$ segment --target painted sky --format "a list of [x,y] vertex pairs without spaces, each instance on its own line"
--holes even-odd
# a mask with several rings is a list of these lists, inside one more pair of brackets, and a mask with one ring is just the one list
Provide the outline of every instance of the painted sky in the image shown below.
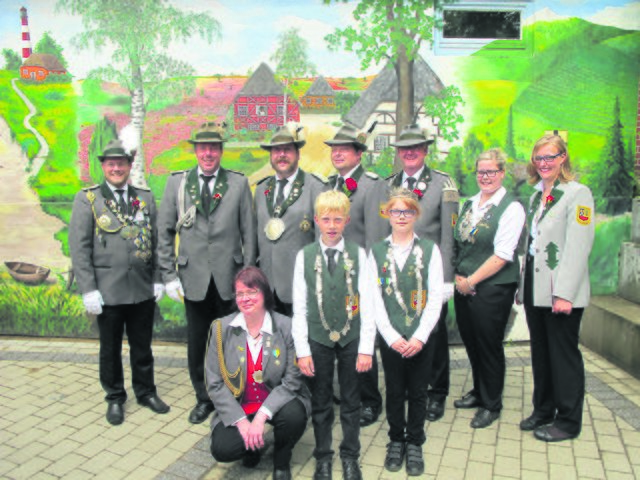
[[[326,5],[320,0],[180,0],[171,2],[182,9],[208,12],[222,24],[222,39],[211,46],[196,39],[188,45],[175,45],[171,53],[195,66],[198,75],[229,74],[245,74],[263,61],[267,62],[275,50],[279,34],[291,27],[298,27],[301,34],[309,43],[309,55],[321,74],[328,76],[360,76],[379,72],[381,66],[373,66],[367,71],[361,72],[356,55],[343,52],[334,53],[328,50],[324,37],[336,27],[344,27],[352,21],[351,13],[356,2]],[[109,52],[77,51],[71,44],[71,38],[83,29],[78,19],[55,11],[55,0],[0,0],[0,48],[10,48],[20,52],[20,29],[19,8],[24,5],[28,11],[33,46],[47,29],[62,46],[72,74],[77,78],[84,78],[89,70],[109,61]],[[575,16],[599,23],[640,30],[640,3],[627,0],[534,0],[527,9],[525,17],[543,18]],[[424,47],[423,56],[433,59],[428,47]]]

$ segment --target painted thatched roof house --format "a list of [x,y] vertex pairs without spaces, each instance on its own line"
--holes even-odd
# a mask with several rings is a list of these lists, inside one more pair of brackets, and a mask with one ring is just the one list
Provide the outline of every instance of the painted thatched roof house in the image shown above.
[[52,54],[40,53],[33,53],[26,59],[20,69],[20,74],[21,78],[27,80],[27,79],[39,81],[44,81],[49,74],[65,74],[66,70],[63,66],[58,57]]
[[[362,129],[376,121],[378,122],[373,139],[373,151],[378,152],[387,147],[395,138],[396,123],[395,119],[398,94],[398,79],[393,65],[390,61],[376,77],[342,120]],[[429,123],[431,119],[422,109],[422,104],[425,97],[439,94],[444,88],[444,84],[423,58],[418,56],[414,61],[413,74],[413,79],[415,106],[414,112],[419,112],[417,118],[421,124]],[[436,129],[433,125],[434,134]]]
[[[285,95],[284,89],[281,83],[277,81],[272,70],[265,63],[261,63],[236,97],[233,104],[235,129],[262,130],[274,130],[285,123],[284,113]],[[299,104],[287,95],[287,116],[286,121],[300,121]]]
[[310,87],[301,99],[302,108],[319,109],[331,109],[335,108],[335,92],[328,82],[323,76],[319,76]]

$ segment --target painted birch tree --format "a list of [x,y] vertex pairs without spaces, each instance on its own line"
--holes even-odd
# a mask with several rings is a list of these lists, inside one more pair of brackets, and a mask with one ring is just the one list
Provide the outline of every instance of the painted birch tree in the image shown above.
[[275,74],[281,78],[284,84],[284,124],[286,124],[288,111],[287,97],[292,95],[291,89],[294,79],[316,74],[316,67],[308,58],[307,50],[308,46],[308,41],[301,37],[297,28],[290,28],[279,36],[276,51],[270,58],[276,65],[276,69]]
[[131,128],[133,140],[133,147],[137,150],[131,174],[132,183],[136,186],[146,186],[144,147],[143,138],[145,117],[148,104],[158,98],[181,98],[195,89],[194,69],[184,61],[171,57],[168,53],[170,44],[187,40],[193,36],[198,36],[210,43],[220,37],[220,25],[218,21],[206,13],[181,11],[165,0],[57,0],[57,10],[80,16],[85,30],[73,38],[73,45],[80,49],[93,49],[100,51],[105,47],[111,50],[111,62],[105,61],[105,65],[90,72],[89,78],[116,82],[128,89],[131,99]]

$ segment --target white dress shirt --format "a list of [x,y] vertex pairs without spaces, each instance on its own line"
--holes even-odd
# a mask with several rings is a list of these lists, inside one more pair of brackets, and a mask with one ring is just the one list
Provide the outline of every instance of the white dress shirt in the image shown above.
[[[243,313],[238,313],[230,323],[229,327],[240,327],[245,331],[249,353],[254,363],[256,362],[263,347],[263,334],[273,335],[272,320],[270,313],[266,311],[261,329],[259,334],[256,339],[250,335]],[[272,412],[263,406],[258,409],[261,411],[270,419],[272,418]],[[236,424],[246,416],[234,423]]]
[[[442,258],[438,246],[434,243],[431,258],[428,266],[427,303],[421,315],[418,327],[412,336],[425,344],[439,319],[442,306],[444,293],[443,266]],[[390,346],[402,337],[400,333],[396,331],[392,325],[384,304],[382,286],[378,285],[378,266],[372,250],[369,254],[367,263],[368,269],[368,277],[373,279],[374,290],[373,303],[376,326],[386,343]],[[413,241],[410,246],[392,245],[394,260],[398,269],[403,269],[414,245]],[[391,234],[386,240],[392,242]],[[414,241],[419,237],[414,234]]]
[[[287,182],[284,187],[283,195],[285,201],[287,199],[292,189],[294,181],[297,177],[299,169],[296,169],[290,176],[286,177]],[[276,174],[275,178],[276,180],[275,186],[275,190],[273,196],[273,201],[274,207],[276,202],[279,186],[278,181],[282,179]]]
[[409,187],[407,180],[409,178],[414,178],[416,181],[413,188],[418,188],[417,183],[418,185],[418,180],[422,174],[423,171],[425,167],[424,168],[424,164],[419,170],[412,175],[408,175],[403,169],[402,175],[403,175],[401,186],[408,189]]
[[119,202],[120,198],[120,193],[115,190],[123,190],[122,196],[126,205],[130,204],[129,203],[128,200],[128,186],[126,183],[124,186],[120,187],[116,187],[105,180],[106,183],[109,188],[112,192],[113,196],[116,200],[116,202]]
[[[518,245],[521,233],[526,217],[524,209],[519,202],[512,202],[506,209],[500,219],[498,225],[494,239],[494,254],[500,258],[509,262],[513,261],[514,253]],[[491,206],[498,206],[506,194],[506,189],[501,186],[481,208],[479,204],[481,192],[471,197],[472,207],[472,214],[471,223],[474,226],[482,219]]]
[[[366,273],[367,258],[364,249],[358,246],[358,260],[359,268],[357,289],[359,293],[360,327],[358,354],[374,355],[376,329],[373,314],[372,296],[374,289],[373,279]],[[307,286],[304,276],[304,253],[301,248],[296,257],[293,282],[293,308],[292,331],[296,352],[298,358],[310,356],[311,352],[308,337],[307,300]],[[346,246],[343,237],[334,248],[341,254]],[[327,246],[319,239],[319,243],[326,260],[326,252]],[[312,321],[320,321],[318,318]]]
[[[212,173],[213,177],[208,181],[209,191],[213,194],[214,190],[219,171],[219,166],[213,174]],[[202,192],[203,184],[204,186],[204,181],[200,175],[206,175],[201,169],[198,165],[197,171],[198,175],[198,179],[200,192]]]

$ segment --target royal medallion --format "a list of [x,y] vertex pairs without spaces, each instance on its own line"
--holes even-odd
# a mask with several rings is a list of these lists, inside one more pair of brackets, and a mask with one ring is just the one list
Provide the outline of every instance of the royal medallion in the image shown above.
[[340,333],[337,331],[331,331],[329,335],[329,339],[334,343],[339,341],[340,339]]
[[252,376],[254,382],[259,384],[263,383],[263,371],[261,370],[255,370]]
[[267,238],[272,241],[276,241],[281,237],[285,230],[285,225],[284,221],[280,218],[271,218],[267,223],[264,229]]

